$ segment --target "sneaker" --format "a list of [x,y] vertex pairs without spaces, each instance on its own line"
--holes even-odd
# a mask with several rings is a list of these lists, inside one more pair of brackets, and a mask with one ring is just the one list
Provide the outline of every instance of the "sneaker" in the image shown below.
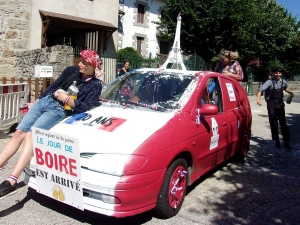
[[292,148],[289,144],[288,142],[284,142],[284,147],[287,151],[291,151],[292,149]]
[[13,184],[15,185],[11,185],[11,183],[7,180],[3,181],[0,185],[0,197],[1,197],[15,190],[16,190],[17,186],[17,183]]
[[278,139],[277,141],[276,139],[275,146],[277,149],[281,149],[280,141]]

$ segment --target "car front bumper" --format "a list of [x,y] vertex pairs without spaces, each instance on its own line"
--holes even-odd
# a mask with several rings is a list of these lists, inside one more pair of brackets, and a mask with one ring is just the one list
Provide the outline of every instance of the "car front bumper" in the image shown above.
[[[101,173],[82,168],[81,172],[83,189],[83,205],[84,209],[105,215],[120,218],[135,215],[149,210],[155,207],[159,191],[162,184],[164,175],[166,170],[159,170],[147,173],[120,177]],[[30,165],[24,169],[25,175],[24,182],[32,188],[36,190],[36,180],[34,170],[34,166]],[[115,200],[108,202],[106,199]]]

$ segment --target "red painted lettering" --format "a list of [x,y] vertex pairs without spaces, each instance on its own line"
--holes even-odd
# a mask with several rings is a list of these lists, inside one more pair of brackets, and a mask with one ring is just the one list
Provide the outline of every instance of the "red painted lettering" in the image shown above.
[[63,155],[51,154],[51,152],[47,151],[44,155],[41,149],[35,148],[35,152],[36,162],[38,165],[44,165],[44,164],[50,169],[54,168],[53,169],[61,171],[71,175],[77,177],[76,168],[77,170],[76,164],[76,160],[71,158],[68,158]]
[[54,154],[54,161],[55,169],[58,170],[58,167],[57,156],[58,155]]
[[51,169],[53,166],[53,159],[51,153],[47,151],[45,154],[45,163],[47,166],[47,167]]
[[77,170],[76,169],[78,168],[74,165],[72,164],[76,164],[76,160],[74,159],[69,159],[69,163],[70,175],[77,177],[77,174],[73,172],[73,169]]
[[67,158],[65,156],[61,155],[59,155],[59,169],[62,173],[63,171],[63,166],[64,168],[66,173],[69,174],[67,167],[68,161],[67,163]]
[[36,162],[37,164],[42,165],[44,164],[43,153],[40,149],[36,148],[35,147]]

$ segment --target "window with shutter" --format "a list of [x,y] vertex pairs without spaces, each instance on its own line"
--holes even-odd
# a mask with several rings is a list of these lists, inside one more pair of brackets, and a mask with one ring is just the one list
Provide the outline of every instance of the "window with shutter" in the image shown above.
[[137,22],[140,23],[144,23],[145,8],[145,5],[139,4],[138,5],[138,11]]

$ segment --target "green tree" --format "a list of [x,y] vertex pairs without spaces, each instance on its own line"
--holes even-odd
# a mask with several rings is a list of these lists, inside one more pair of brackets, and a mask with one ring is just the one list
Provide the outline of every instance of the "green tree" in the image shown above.
[[285,69],[285,74],[289,75],[293,75],[300,74],[300,29],[300,20],[295,28],[297,31],[298,29],[297,36],[291,40],[290,48],[289,46],[284,53],[280,55],[280,58],[284,65]]
[[297,33],[296,29],[296,19],[289,14],[283,7],[279,6],[275,0],[166,0],[166,4],[161,21],[158,23],[161,28],[163,37],[172,41],[175,33],[176,25],[176,17],[180,11],[182,18],[181,47],[185,54],[196,53],[208,61],[216,62],[217,56],[221,49],[226,49],[237,50],[240,54],[240,61],[243,67],[247,66],[250,60],[256,59],[260,59],[262,66],[268,66],[270,61],[280,60],[279,56],[289,48]]

